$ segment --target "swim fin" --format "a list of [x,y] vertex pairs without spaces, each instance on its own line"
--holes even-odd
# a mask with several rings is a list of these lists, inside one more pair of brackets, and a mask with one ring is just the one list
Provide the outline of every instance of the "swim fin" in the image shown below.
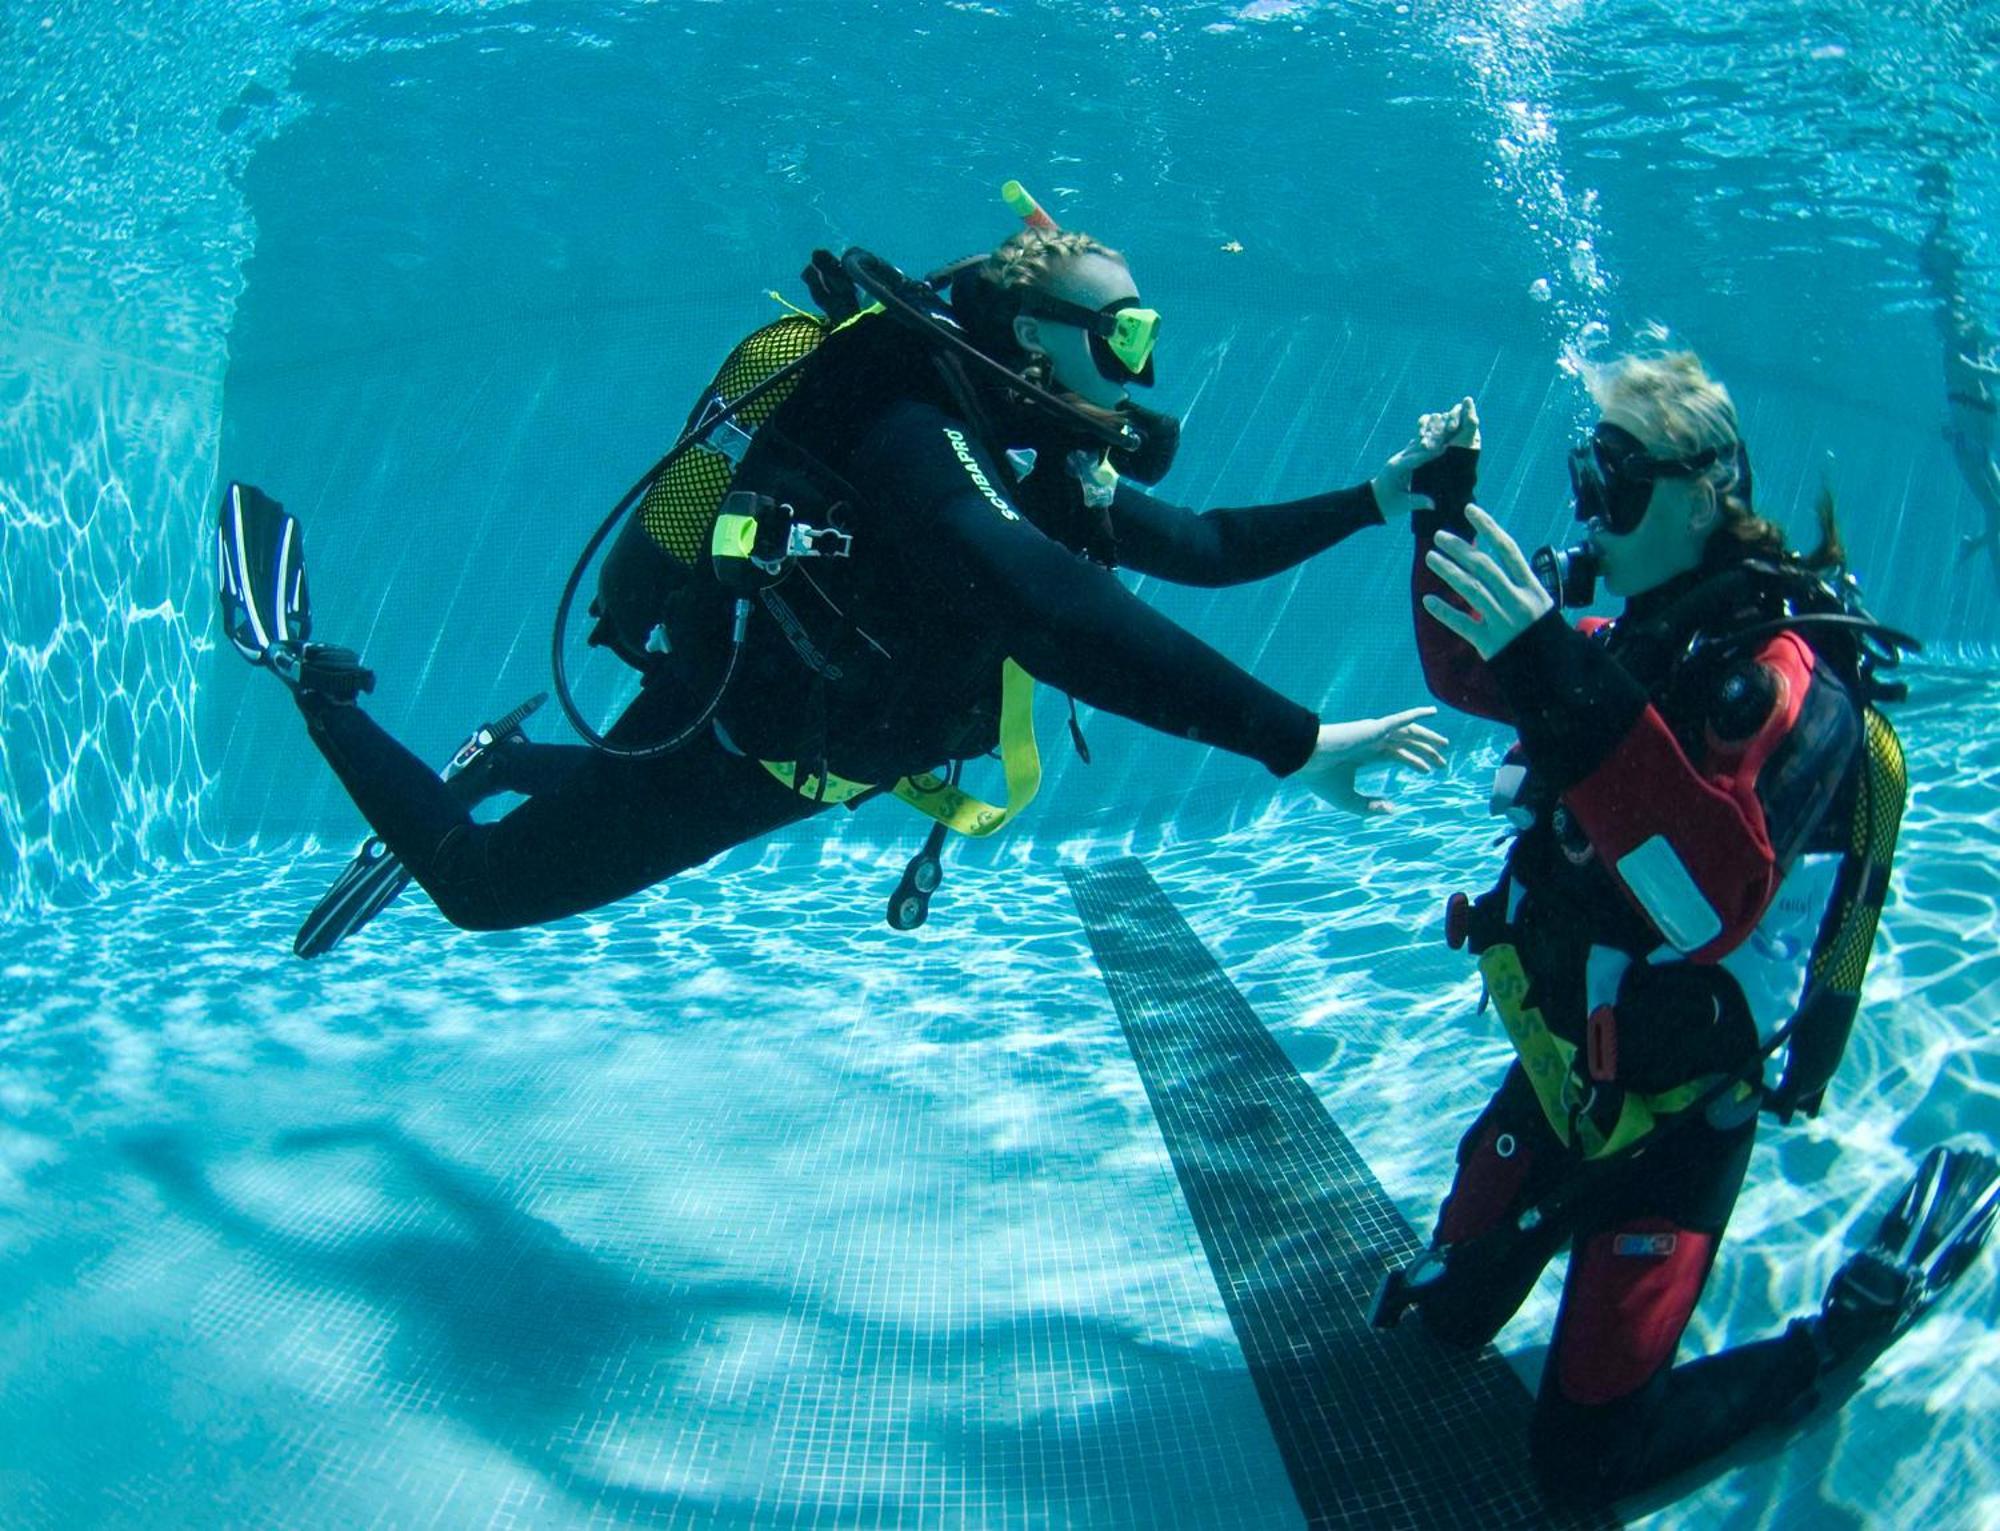
[[348,936],[361,929],[398,896],[412,879],[408,872],[379,838],[371,836],[311,911],[295,935],[294,952],[299,958],[309,960],[332,950]]
[[1898,1336],[1971,1266],[1989,1237],[2000,1212],[2000,1161],[1980,1148],[1936,1146],[1927,1153],[1915,1176],[1883,1219],[1870,1246],[1850,1257],[1830,1283],[1817,1324],[1826,1359],[1838,1362],[1853,1356],[1872,1356]]
[[[370,837],[306,918],[295,937],[294,954],[308,960],[324,954],[361,929],[399,896],[413,878],[379,838]],[[461,745],[439,775],[468,806],[504,790],[492,781],[493,750],[500,744],[527,740],[521,724],[547,701],[547,693],[538,693],[495,722],[482,725]]]
[[254,664],[264,665],[274,644],[308,641],[311,630],[311,613],[300,525],[279,503],[253,486],[232,482],[226,487],[220,511],[217,536],[218,586],[224,631],[241,654]]
[[255,487],[233,481],[226,487],[219,513],[216,539],[218,595],[224,632],[238,652],[252,664],[271,669],[295,692],[312,691],[337,701],[351,701],[358,693],[373,690],[375,678],[352,650],[310,642],[312,618],[301,527],[282,505]]

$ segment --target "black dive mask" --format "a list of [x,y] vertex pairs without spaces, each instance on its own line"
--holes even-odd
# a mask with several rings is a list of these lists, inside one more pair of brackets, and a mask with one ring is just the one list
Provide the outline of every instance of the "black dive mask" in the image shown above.
[[[1711,447],[1681,459],[1652,458],[1638,437],[1616,425],[1599,422],[1589,442],[1570,451],[1569,470],[1575,502],[1575,519],[1596,522],[1614,534],[1627,535],[1636,530],[1646,513],[1656,481],[1662,478],[1692,478],[1716,463],[1721,453]],[[1739,463],[1740,488],[1748,499],[1748,454],[1739,443],[1732,449]]]
[[1180,438],[1180,422],[1174,416],[1149,409],[1129,399],[1119,407],[1119,412],[1139,438],[1136,447],[1113,449],[1110,459],[1121,475],[1149,487],[1161,481],[1170,470],[1176,457]]

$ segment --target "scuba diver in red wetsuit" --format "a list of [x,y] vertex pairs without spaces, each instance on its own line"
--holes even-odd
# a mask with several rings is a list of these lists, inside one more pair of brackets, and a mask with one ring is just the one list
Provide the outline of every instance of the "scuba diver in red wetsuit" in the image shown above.
[[[1901,695],[1881,674],[1912,641],[1871,621],[1843,573],[1830,500],[1822,501],[1822,547],[1801,559],[1752,508],[1750,462],[1728,394],[1683,352],[1621,359],[1592,375],[1601,421],[1570,463],[1587,544],[1528,557],[1470,497],[1479,437],[1470,400],[1432,426],[1452,439],[1453,487],[1417,517],[1413,599],[1422,665],[1439,700],[1518,729],[1495,786],[1495,805],[1518,829],[1499,883],[1475,900],[1451,900],[1447,939],[1478,956],[1487,993],[1518,1055],[1463,1143],[1429,1254],[1386,1279],[1374,1320],[1386,1327],[1414,1304],[1435,1336],[1464,1348],[1490,1342],[1566,1242],[1570,1266],[1534,1414],[1529,1452],[1551,1498],[1593,1504],[1662,1480],[1801,1407],[1826,1369],[1871,1357],[1969,1263],[1994,1219],[1995,1161],[1980,1149],[1937,1150],[1869,1249],[1844,1265],[1820,1312],[1777,1337],[1676,1366],[1674,1358],[1743,1181],[1759,1111],[1815,1113],[1849,1034],[1906,794],[1900,745],[1872,703]],[[1627,604],[1616,620],[1563,621],[1557,595],[1582,605],[1597,570]],[[1762,1066],[1783,1045],[1783,1074],[1766,1087]]]

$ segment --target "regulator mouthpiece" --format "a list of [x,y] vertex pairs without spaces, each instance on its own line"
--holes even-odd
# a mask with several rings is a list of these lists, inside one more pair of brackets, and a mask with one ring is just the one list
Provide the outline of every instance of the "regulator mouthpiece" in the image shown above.
[[1537,579],[1559,607],[1575,608],[1588,606],[1594,601],[1601,557],[1593,543],[1586,540],[1567,547],[1543,546],[1531,555],[1530,566]]

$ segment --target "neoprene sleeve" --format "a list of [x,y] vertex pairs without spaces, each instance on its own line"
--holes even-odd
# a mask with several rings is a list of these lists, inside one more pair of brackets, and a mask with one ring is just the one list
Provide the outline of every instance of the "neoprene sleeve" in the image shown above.
[[[1088,703],[1166,733],[1211,744],[1259,761],[1276,774],[1287,775],[1304,764],[1318,741],[1316,714],[1286,698],[1138,599],[1110,571],[1079,556],[1031,525],[997,487],[1004,479],[961,430],[929,406],[910,404],[891,411],[856,451],[851,477],[882,492],[877,509],[897,547],[905,549],[904,576],[966,624],[990,631],[1031,675]],[[1171,560],[1192,558],[1188,548],[1177,549],[1157,518],[1158,549]],[[1323,520],[1315,536],[1332,530]]]
[[1414,536],[1411,593],[1416,643],[1427,686],[1439,701],[1471,715],[1512,722],[1512,713],[1491,671],[1472,646],[1432,618],[1422,605],[1425,596],[1433,595],[1462,610],[1465,604],[1424,561],[1439,530],[1448,530],[1470,543],[1478,541],[1465,512],[1476,486],[1478,449],[1453,447],[1412,474],[1412,488],[1433,498],[1434,509],[1414,511],[1410,519]]
[[1112,524],[1117,540],[1118,562],[1134,571],[1190,586],[1221,587],[1259,580],[1292,568],[1364,528],[1385,523],[1367,484],[1288,502],[1253,508],[1221,508],[1198,512],[1163,500],[1121,480],[1112,505]]

